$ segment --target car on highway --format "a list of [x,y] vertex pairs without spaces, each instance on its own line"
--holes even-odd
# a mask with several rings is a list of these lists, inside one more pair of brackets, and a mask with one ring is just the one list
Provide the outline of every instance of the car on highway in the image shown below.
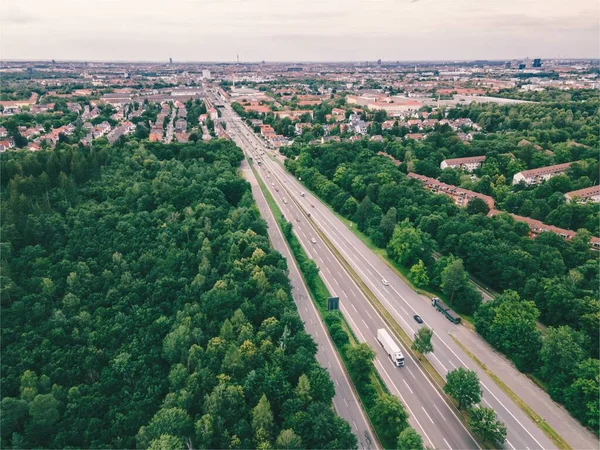
[[318,243],[317,242],[315,238],[311,238],[311,242],[314,244]]
[[277,188],[275,188],[276,192],[279,192],[279,189]]
[[389,282],[385,279],[382,279],[382,281],[383,285],[388,286],[389,286]]
[[300,218],[296,218],[296,222],[300,222]]
[[420,324],[424,323],[423,322],[423,319],[418,315],[414,315],[413,317],[416,322]]
[[305,197],[305,192],[301,192],[300,195],[303,197]]

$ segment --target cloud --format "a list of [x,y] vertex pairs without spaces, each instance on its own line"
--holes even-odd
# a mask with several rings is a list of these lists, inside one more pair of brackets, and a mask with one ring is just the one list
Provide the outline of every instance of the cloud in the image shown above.
[[37,22],[40,18],[32,13],[28,12],[16,7],[5,7],[0,10],[1,21],[3,26],[12,24],[13,25],[28,25],[32,23]]

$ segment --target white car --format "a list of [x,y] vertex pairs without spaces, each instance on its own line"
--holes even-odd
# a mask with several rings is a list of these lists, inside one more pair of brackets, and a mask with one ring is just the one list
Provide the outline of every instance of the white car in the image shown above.
[[318,243],[317,242],[315,238],[311,238],[311,242],[314,244]]
[[388,286],[389,286],[389,282],[385,279],[382,279],[382,281],[383,285]]
[[301,195],[303,197],[305,197],[305,192],[301,192],[300,196]]

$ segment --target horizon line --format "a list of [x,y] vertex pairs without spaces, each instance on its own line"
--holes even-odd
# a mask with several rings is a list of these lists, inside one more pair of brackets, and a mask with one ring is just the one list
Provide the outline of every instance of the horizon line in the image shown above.
[[[379,59],[369,60],[275,60],[249,60],[245,61],[227,60],[188,60],[174,61],[170,63],[169,58],[162,60],[128,60],[120,59],[112,60],[92,59],[88,60],[84,59],[24,59],[0,58],[0,65],[5,62],[22,63],[48,62],[65,63],[151,63],[171,65],[178,64],[230,64],[234,65],[249,64],[286,64],[290,63],[295,64],[336,63],[338,64],[343,63],[349,64],[362,63],[378,63]],[[380,59],[382,64],[385,63],[457,63],[486,61],[493,62],[500,62],[529,59],[537,59],[526,56],[522,57],[500,58],[448,59]],[[543,60],[568,61],[600,61],[600,57],[553,57],[539,58]]]

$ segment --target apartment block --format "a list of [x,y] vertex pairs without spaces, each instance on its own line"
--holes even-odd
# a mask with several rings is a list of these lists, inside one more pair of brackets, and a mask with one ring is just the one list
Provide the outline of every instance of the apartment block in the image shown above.
[[414,173],[409,173],[408,177],[422,181],[425,187],[429,190],[435,193],[447,195],[451,197],[456,205],[460,207],[465,207],[468,205],[469,201],[475,198],[479,198],[485,202],[491,210],[495,205],[494,199],[490,196],[468,190],[441,182],[436,179]]
[[600,203],[600,185],[597,185],[586,188],[565,193],[565,197],[567,202],[587,202]]
[[561,164],[528,170],[520,172],[514,175],[512,183],[514,185],[523,182],[528,185],[533,185],[538,184],[564,172],[570,167],[572,163],[564,163]]
[[441,162],[440,167],[442,169],[451,168],[458,169],[462,169],[471,172],[481,167],[481,165],[485,160],[487,156],[475,156],[473,157],[467,157],[461,158],[447,159]]

